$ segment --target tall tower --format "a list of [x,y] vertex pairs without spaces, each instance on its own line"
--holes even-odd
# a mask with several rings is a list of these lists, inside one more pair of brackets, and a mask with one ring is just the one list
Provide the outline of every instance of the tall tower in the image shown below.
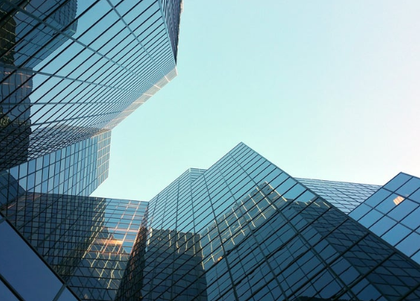
[[[147,206],[147,202],[57,194],[28,193],[5,206],[0,206],[0,236],[7,245],[0,247],[0,254],[8,257],[0,259],[0,297],[6,294],[1,285],[6,283],[11,293],[25,300],[54,300],[59,297],[67,301],[63,295],[65,290],[75,300],[110,301],[114,300],[124,274],[131,250],[140,227],[141,222]],[[19,262],[25,262],[21,267]]]
[[0,137],[3,142],[0,166],[2,170],[40,156],[45,153],[57,150],[111,129],[176,76],[176,62],[181,4],[181,0],[163,1],[145,0],[134,3],[129,1],[97,1],[55,0],[51,1],[31,0],[4,0],[0,6],[0,89],[1,93],[0,114]]
[[4,243],[0,247],[0,299],[35,300],[114,300],[135,240],[146,204],[140,202],[88,197],[108,175],[111,129],[176,76],[176,68],[181,0],[105,1],[50,0],[5,0],[0,2],[0,237]]
[[[240,144],[207,170],[190,170],[182,175],[150,201],[142,226],[143,234],[138,236],[131,259],[133,270],[127,270],[122,288],[125,294],[116,300],[178,300],[208,300],[414,300],[420,299],[420,266],[405,255],[381,239],[326,200],[243,144]],[[353,201],[368,191],[373,192],[377,187],[366,185],[349,202]],[[189,241],[185,236],[172,235],[170,243],[161,243],[171,233],[191,233]],[[154,258],[152,265],[143,264],[145,258]],[[194,260],[178,255],[181,250],[189,255]],[[182,268],[179,262],[183,260],[188,269]],[[157,272],[151,266],[166,273],[153,274]],[[177,275],[184,272],[184,277]],[[194,271],[195,279],[191,275]]]

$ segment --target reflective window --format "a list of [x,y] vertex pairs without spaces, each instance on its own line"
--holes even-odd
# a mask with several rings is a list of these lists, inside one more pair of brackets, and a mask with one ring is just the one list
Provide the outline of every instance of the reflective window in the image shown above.
[[378,211],[373,210],[374,214],[369,213],[359,221],[393,246],[400,244],[396,247],[408,256],[412,256],[413,259],[420,263],[420,259],[415,255],[419,249],[416,243],[411,243],[417,235],[417,232],[412,232],[420,227],[420,220],[418,217],[420,213],[419,203],[417,199],[417,195],[420,187],[420,179],[406,174],[400,173],[381,189],[380,189],[363,203],[350,213],[350,216],[356,217],[367,208],[365,204],[375,207]]
[[371,210],[371,207],[367,206],[367,205],[363,203],[355,209],[350,213],[350,216],[355,219],[358,220],[362,217],[368,212]]
[[403,201],[404,199],[400,196],[396,194],[392,194],[388,197],[377,206],[376,205],[376,209],[384,214],[386,214],[392,209]]
[[418,204],[415,203],[408,199],[404,199],[403,201],[396,206],[393,210],[389,212],[389,216],[399,221],[411,213],[414,209],[418,207]]
[[360,223],[366,227],[369,227],[374,223],[379,220],[382,216],[383,215],[374,209],[372,210],[362,218],[359,221]]
[[402,225],[398,224],[396,224],[393,228],[386,233],[383,237],[386,241],[393,245],[395,245],[407,236],[411,231],[407,228]]
[[413,232],[397,245],[396,247],[404,253],[410,256],[412,255],[419,250],[420,250],[420,235],[414,232]]
[[376,234],[380,236],[386,232],[392,227],[396,224],[396,221],[386,216],[384,216],[376,222],[370,229]]
[[[140,233],[134,248],[133,265],[129,264],[128,275],[129,279],[143,273],[136,287],[131,281],[123,281],[122,289],[128,297],[141,293],[142,300],[174,299],[231,300],[236,296],[241,300],[311,299],[336,297],[349,300],[357,296],[366,300],[379,300],[402,295],[415,287],[419,281],[420,271],[407,269],[398,257],[392,256],[394,249],[335,207],[327,200],[314,193],[255,153],[243,144],[239,145],[208,170],[201,170],[202,177],[195,182],[191,176],[192,170],[187,171],[149,202],[150,221],[148,233]],[[357,209],[359,217],[364,217],[366,225],[380,228],[391,239],[397,240],[399,234],[402,246],[410,241],[408,229],[403,233],[394,219],[383,214],[363,203],[363,210]],[[324,188],[340,187],[340,197],[358,189],[363,190],[353,199],[370,196],[379,187],[342,184],[326,184]],[[407,272],[417,280],[404,283],[398,277]],[[391,193],[377,193],[384,197],[375,204],[379,204]],[[403,207],[403,202],[396,204],[391,200],[393,208]],[[340,203],[349,211],[343,196]],[[390,290],[381,286],[398,286]],[[311,181],[312,184],[323,185],[318,181]],[[188,189],[194,193],[189,197]],[[192,229],[199,229],[199,234]]]
[[9,260],[0,260],[0,270],[2,275],[24,299],[29,301],[44,300],[52,300],[61,288],[62,284],[49,268],[45,264],[10,226],[5,222],[0,223],[0,238],[3,247],[0,248],[0,258],[6,258]]
[[418,178],[413,177],[397,190],[396,189],[396,193],[405,197],[407,197],[410,195],[420,187],[420,179]]
[[400,173],[385,185],[384,188],[385,188],[391,191],[394,191],[401,187],[404,184],[411,178],[410,176],[406,174]]

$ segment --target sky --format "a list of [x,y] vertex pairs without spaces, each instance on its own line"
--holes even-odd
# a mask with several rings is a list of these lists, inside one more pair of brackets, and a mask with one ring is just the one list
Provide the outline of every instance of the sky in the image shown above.
[[420,177],[420,83],[420,0],[289,1],[281,0],[265,0],[257,5],[246,0],[185,0],[181,21],[177,68],[179,75],[112,131],[109,178],[94,192],[94,196],[141,200],[150,200],[189,167],[208,168],[239,143],[243,142],[292,176],[321,179],[376,184],[384,184],[401,171]]

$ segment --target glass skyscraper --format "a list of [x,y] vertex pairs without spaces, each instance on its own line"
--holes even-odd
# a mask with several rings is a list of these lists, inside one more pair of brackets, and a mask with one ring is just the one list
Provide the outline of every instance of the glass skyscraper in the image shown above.
[[115,300],[147,203],[143,202],[102,198],[88,197],[108,176],[111,129],[175,77],[180,17],[182,6],[181,0],[143,0],[139,1],[115,0],[50,0],[2,0],[0,4],[0,235],[2,242],[0,249],[0,300]]
[[302,183],[315,192],[327,200],[336,207],[350,216],[374,233],[395,247],[418,263],[420,263],[420,219],[418,218],[420,213],[420,178],[403,173],[400,173],[383,186],[328,181],[307,179],[297,179]]
[[[89,196],[108,176],[110,146],[110,132],[107,131],[73,144],[64,148],[48,153],[5,170],[0,171],[0,205],[13,201],[18,197],[31,193],[49,193],[78,195]],[[32,197],[32,194],[25,197]]]
[[2,142],[0,168],[4,169],[38,157],[46,150],[50,152],[89,138],[101,132],[112,128],[176,76],[176,61],[181,4],[180,0],[164,1],[160,0],[122,1],[32,0],[3,0],[0,4],[0,137]]
[[[150,201],[117,300],[382,300],[420,300],[420,266],[340,210],[243,144],[241,143],[208,170],[190,169]],[[348,193],[359,185],[346,183],[328,183],[323,191],[335,186]],[[361,191],[356,192],[354,199],[374,192],[378,186],[361,185]],[[301,180],[312,185],[323,181]]]
[[[12,248],[23,248],[43,266],[43,277],[33,280],[32,265],[21,267],[18,272],[28,275],[23,283],[37,282],[41,292],[33,288],[29,296],[14,273],[15,267],[0,261],[0,293],[12,295],[23,300],[61,300],[340,300],[420,300],[420,267],[400,245],[382,239],[351,217],[358,212],[357,207],[348,215],[331,203],[344,204],[345,196],[353,192],[353,197],[347,198],[349,203],[359,203],[362,196],[373,194],[360,204],[370,203],[385,189],[405,196],[405,201],[397,197],[397,208],[407,200],[414,203],[419,190],[417,178],[401,174],[384,186],[334,182],[308,179],[295,179],[241,143],[208,169],[189,169],[149,202],[127,201],[48,193],[27,193],[2,206],[0,226],[3,230],[4,238]],[[20,252],[12,252],[7,248],[0,248],[3,256],[18,260]],[[406,217],[399,220],[408,228],[406,221],[417,208],[404,210]],[[54,278],[55,287],[47,288],[44,284]],[[402,241],[411,239],[413,232],[400,237]],[[318,187],[324,197],[308,186]],[[412,248],[419,248],[414,244],[404,243]]]
[[[140,228],[140,224],[147,206],[146,202],[54,194],[41,194],[36,193],[22,196],[0,208],[0,212],[4,218],[0,219],[0,236],[6,244],[0,247],[0,296],[16,295],[5,300],[38,300],[55,300],[66,291],[71,298],[59,297],[59,300],[114,300],[125,270],[134,241]],[[27,260],[21,257],[31,258],[23,267],[15,263]]]
[[347,301],[420,300],[420,225],[417,218],[420,208],[420,178],[401,173],[384,186],[293,178],[242,143],[208,169],[189,169],[149,202],[89,196],[108,176],[111,129],[176,76],[176,67],[180,16],[182,0],[50,0],[2,0],[0,7],[0,300],[41,301],[228,300]]

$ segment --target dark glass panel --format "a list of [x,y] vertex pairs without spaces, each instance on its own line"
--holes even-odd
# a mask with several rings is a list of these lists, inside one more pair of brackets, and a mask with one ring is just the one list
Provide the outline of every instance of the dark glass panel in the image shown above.
[[19,299],[15,296],[13,292],[9,290],[9,289],[0,279],[0,292],[1,300],[4,301],[19,301]]
[[32,301],[47,300],[52,300],[58,292],[62,284],[53,273],[46,265],[22,239],[12,228],[6,221],[0,224],[0,239],[4,247],[0,248],[0,258],[6,259],[0,261],[0,270],[3,276],[25,300]]

